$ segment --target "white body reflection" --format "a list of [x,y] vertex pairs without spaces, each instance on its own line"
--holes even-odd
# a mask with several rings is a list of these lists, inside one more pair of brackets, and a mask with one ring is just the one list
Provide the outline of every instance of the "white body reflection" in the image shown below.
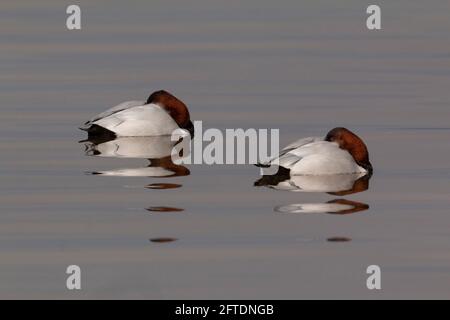
[[302,204],[293,204],[281,206],[277,206],[274,210],[281,213],[321,213],[336,212],[353,209],[353,206],[350,205],[330,203],[304,203]]
[[275,186],[272,186],[273,188],[283,190],[288,190],[296,192],[336,192],[350,190],[354,187],[353,186],[357,180],[366,174],[343,174],[341,175],[334,175],[312,176],[293,176],[288,180],[282,182]]
[[363,203],[341,199],[337,199],[324,203],[312,203],[292,204],[274,207],[274,211],[282,213],[318,213],[341,214],[348,214],[366,210],[370,207],[368,205]]
[[[149,159],[149,165],[145,167],[135,168],[123,168],[91,172],[94,174],[109,176],[128,177],[168,177],[189,175],[190,173],[186,167],[174,164],[171,158],[171,153],[178,141],[172,141],[171,136],[155,136],[153,137],[120,137],[113,140],[105,141],[85,141],[85,151],[87,155],[101,157],[130,158],[145,159]],[[180,134],[179,138],[183,137]]]
[[143,158],[148,159],[163,158],[171,155],[172,150],[179,141],[172,141],[169,135],[164,136],[142,137],[119,137],[115,139],[99,143],[94,141],[86,141],[85,143],[87,155],[91,155],[103,157],[134,158]]
[[135,168],[128,168],[98,171],[92,173],[106,176],[129,177],[168,177],[176,175],[175,172],[164,168],[165,167],[155,167],[147,166],[149,167]]
[[255,186],[266,186],[273,189],[297,192],[316,192],[339,193],[346,194],[360,192],[368,189],[368,183],[370,176],[363,173],[356,173],[354,174],[324,175],[289,175],[285,176],[281,175],[265,176],[255,182]]
[[[267,175],[263,176],[254,183],[255,186],[265,186],[274,189],[295,192],[323,192],[334,195],[341,196],[347,195],[364,191],[369,188],[369,182],[371,174],[360,173],[331,175],[290,175],[288,171],[281,170],[275,175]],[[282,213],[318,213],[341,214],[348,214],[366,210],[370,207],[366,204],[344,199],[336,199],[323,203],[301,203],[284,205],[275,207],[274,211]]]

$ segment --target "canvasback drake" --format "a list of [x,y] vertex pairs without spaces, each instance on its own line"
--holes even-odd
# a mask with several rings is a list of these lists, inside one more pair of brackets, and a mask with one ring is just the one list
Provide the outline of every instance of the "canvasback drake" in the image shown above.
[[192,137],[194,128],[191,121],[187,106],[181,101],[171,94],[164,90],[160,90],[152,93],[146,101],[130,101],[124,102],[95,116],[85,123],[81,129],[88,132],[90,138],[93,137],[104,136],[109,138],[137,136],[152,136],[171,135],[173,131],[180,128],[188,131]]
[[368,149],[362,139],[348,129],[342,127],[338,127],[329,131],[324,138],[316,137],[312,137],[300,139],[284,148],[277,157],[265,164],[259,164],[260,167],[268,167],[272,165],[278,165],[281,172],[285,175],[322,175],[362,173],[371,175],[373,170],[369,157]]

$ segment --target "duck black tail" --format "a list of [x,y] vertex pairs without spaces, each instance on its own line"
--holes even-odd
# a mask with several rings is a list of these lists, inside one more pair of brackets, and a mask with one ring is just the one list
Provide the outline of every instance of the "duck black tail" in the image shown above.
[[88,134],[88,140],[92,142],[92,141],[96,141],[98,143],[97,144],[115,139],[117,137],[115,133],[107,129],[95,124],[85,128],[79,128],[82,130],[87,132]]
[[271,166],[272,165],[268,164],[257,163],[253,165],[257,166],[255,167],[263,168],[267,168]]
[[279,183],[290,179],[290,169],[287,169],[283,167],[279,167],[278,170],[277,174],[271,175],[264,175],[258,180],[254,182],[254,186],[274,186],[279,184]]

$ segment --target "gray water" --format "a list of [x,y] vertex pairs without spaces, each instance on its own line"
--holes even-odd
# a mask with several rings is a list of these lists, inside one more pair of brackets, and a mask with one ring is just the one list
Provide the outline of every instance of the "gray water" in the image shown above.
[[[449,298],[450,270],[450,145],[450,25],[448,1],[377,1],[382,9],[382,31],[368,31],[365,25],[367,3],[359,1],[194,1],[188,5],[183,1],[130,1],[77,1],[82,10],[82,31],[68,31],[65,26],[67,1],[5,1],[0,4],[1,74],[0,153],[0,298],[115,298],[164,299],[228,298],[245,299],[360,298]],[[297,193],[252,186],[260,171],[252,165],[189,165],[190,175],[168,178],[136,177],[112,177],[88,174],[92,171],[147,166],[148,160],[88,157],[79,141],[86,137],[76,128],[91,116],[122,101],[144,99],[156,89],[167,89],[188,104],[193,120],[202,120],[205,128],[279,128],[281,146],[303,136],[323,135],[331,128],[342,125],[358,133],[367,143],[375,170],[367,191],[341,196],[319,193]],[[273,208],[292,204],[323,203],[340,198],[368,205],[368,209],[345,215],[321,213],[280,213]],[[66,290],[66,268],[73,263],[82,269],[82,291]],[[366,267],[373,264],[381,266],[381,290],[366,289]],[[154,189],[145,186],[161,183],[179,184],[178,188]],[[174,207],[184,211],[148,212],[148,207]]]

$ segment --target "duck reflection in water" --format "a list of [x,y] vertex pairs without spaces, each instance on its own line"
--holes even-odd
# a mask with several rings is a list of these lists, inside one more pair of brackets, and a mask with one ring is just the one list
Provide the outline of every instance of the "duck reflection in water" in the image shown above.
[[[170,136],[132,137],[120,137],[111,139],[99,138],[81,141],[85,146],[85,152],[87,156],[135,159],[146,159],[150,162],[146,167],[132,168],[126,168],[98,171],[91,172],[91,174],[108,176],[125,177],[154,177],[160,178],[184,176],[190,175],[189,169],[184,166],[175,164],[172,160],[172,153],[177,151],[175,146],[183,140],[187,135],[180,133],[179,137]],[[168,206],[151,206],[144,209],[149,212],[162,214],[167,213],[184,212],[183,208]],[[145,188],[149,189],[162,190],[180,188],[182,184],[170,183],[163,183],[159,182],[146,185]],[[177,238],[168,237],[150,238],[149,242],[162,244],[177,241]],[[185,156],[182,152],[186,152],[184,147],[177,155],[179,159]]]
[[372,175],[362,173],[327,175],[294,175],[292,176],[285,172],[281,167],[279,171],[276,175],[265,175],[259,179],[253,184],[256,186],[265,186],[273,189],[297,192],[325,192],[334,195],[341,196],[364,191],[369,188],[369,181]]
[[[121,137],[110,140],[89,140],[83,141],[85,144],[85,151],[86,155],[100,157],[128,158],[143,159],[148,159],[149,163],[146,167],[134,168],[124,168],[90,172],[94,174],[109,176],[132,177],[165,177],[186,176],[190,174],[189,169],[184,166],[173,163],[172,158],[172,151],[181,138],[176,141],[172,141],[171,136],[156,136],[152,137]],[[185,156],[180,153],[180,157]]]
[[323,203],[312,203],[292,204],[274,207],[274,212],[285,213],[320,213],[337,214],[341,215],[350,214],[367,210],[370,207],[366,204],[354,201],[343,199],[336,199]]
[[[343,196],[364,191],[369,188],[370,174],[352,174],[330,175],[315,176],[311,175],[285,176],[278,174],[279,175],[264,176],[255,182],[255,186],[265,186],[274,189],[295,192],[322,192],[337,196]],[[311,213],[348,214],[368,210],[370,205],[345,199],[334,199],[325,203],[305,203],[284,205],[275,207],[273,211],[284,213]]]

